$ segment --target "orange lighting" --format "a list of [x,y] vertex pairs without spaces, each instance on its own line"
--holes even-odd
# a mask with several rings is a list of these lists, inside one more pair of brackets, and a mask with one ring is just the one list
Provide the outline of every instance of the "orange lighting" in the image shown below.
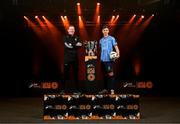
[[67,30],[70,24],[69,23],[67,16],[63,16],[65,17],[61,16],[61,19],[66,30]]
[[142,28],[140,29],[144,30],[150,23],[153,17],[154,16],[150,16],[144,23],[143,21]]
[[[63,50],[62,52],[63,48],[61,45],[59,41],[61,38],[61,34],[57,28],[44,16],[42,16],[47,27],[45,26],[41,28],[38,26],[33,22],[25,16],[24,15],[24,19],[27,21],[28,25],[35,33],[39,38],[38,42],[39,41],[46,47],[48,51],[48,55],[50,55],[51,56],[54,61],[55,59],[55,61],[58,66],[60,71],[61,68],[60,68],[62,64],[62,59],[61,59],[63,55],[62,56]],[[34,76],[38,76],[42,58],[41,57],[41,52],[38,51],[40,50],[36,50],[37,54],[33,60],[34,60],[33,65],[33,72]],[[38,21],[40,25],[41,26],[45,25],[44,24],[41,19],[35,16],[37,22]],[[47,29],[48,27],[48,31]]]
[[25,15],[24,17],[23,15],[24,19],[28,20],[28,19]]
[[115,16],[112,16],[110,23],[110,26],[112,26],[111,29],[112,34],[113,33],[116,25],[117,23],[118,18],[119,20],[119,15]]
[[100,16],[98,16],[97,23],[100,23]]
[[110,19],[109,24],[112,24],[115,18],[114,14],[111,18],[111,21]]
[[120,29],[117,33],[118,35],[118,39],[119,41],[123,41],[125,45],[125,43],[129,44],[128,43],[124,41],[128,41],[128,39],[129,37],[127,39],[127,35],[128,37],[130,32],[131,27],[134,20],[136,16],[137,15],[132,15],[127,24],[126,24],[121,28]]
[[83,20],[81,16],[78,16],[79,27],[79,31],[80,35],[81,36],[83,40],[87,40],[88,38],[87,32],[85,28],[85,26]]
[[56,35],[58,31],[58,30],[48,19],[44,16],[42,16],[45,21],[45,22],[47,25],[47,26],[53,35]]
[[35,16],[36,20],[38,17],[39,16]]
[[113,22],[114,23],[116,23],[119,17],[119,16],[118,14]]
[[135,58],[134,63],[134,72],[136,76],[139,76],[141,69],[141,63],[139,58]]
[[84,27],[84,26],[81,16],[79,16],[79,27],[80,29]]
[[95,23],[98,17],[100,12],[100,5],[99,7],[100,3],[97,3],[97,4],[94,16],[94,21]]
[[136,16],[135,13],[131,18],[128,23],[131,24],[134,20]]
[[98,37],[100,33],[100,18],[101,18],[99,14],[96,19],[95,24],[94,30],[92,36],[92,38],[97,39],[98,39]]
[[45,29],[42,31],[47,31],[47,28],[46,28],[44,23],[38,18],[36,18],[36,19],[40,25],[42,29]]
[[77,3],[77,14],[80,15],[81,15],[81,8],[80,3]]
[[42,38],[43,34],[40,28],[38,27],[37,26],[37,25],[25,16],[24,17],[28,24],[33,30],[37,35],[38,36],[41,38]]
[[136,22],[134,26],[138,26],[142,21],[142,19],[145,17],[141,16]]

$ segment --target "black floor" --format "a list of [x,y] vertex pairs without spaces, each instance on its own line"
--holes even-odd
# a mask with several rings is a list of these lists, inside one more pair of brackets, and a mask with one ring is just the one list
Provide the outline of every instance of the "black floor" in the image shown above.
[[109,121],[111,120],[105,121],[81,121],[83,120],[75,121],[60,121],[62,120],[56,121],[44,121],[42,120],[43,114],[43,109],[42,111],[43,105],[42,98],[38,97],[24,98],[1,98],[0,103],[0,123],[48,123],[52,122],[52,123],[56,122],[63,123],[68,122],[75,123],[85,123],[89,122],[94,123],[104,123],[108,122],[123,123],[176,123],[180,122],[180,97],[149,97],[145,96],[147,97],[143,97],[140,99],[141,109],[141,119],[139,120],[129,120]]

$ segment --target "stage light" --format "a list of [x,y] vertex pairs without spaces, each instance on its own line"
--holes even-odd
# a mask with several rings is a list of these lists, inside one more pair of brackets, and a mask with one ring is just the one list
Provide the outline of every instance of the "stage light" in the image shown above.
[[113,22],[114,23],[116,23],[119,17],[119,16],[118,14]]
[[67,30],[70,24],[68,19],[67,16],[63,16],[65,17],[61,16],[61,19],[66,30]]
[[87,31],[86,30],[84,22],[82,16],[78,16],[78,20],[79,30],[80,35],[84,41],[85,40],[88,39]]
[[113,15],[110,21],[110,28],[112,29],[110,29],[113,34],[115,28],[117,24],[117,20],[119,19],[119,15],[113,16],[115,15]]
[[24,15],[24,19],[27,21],[29,28],[30,26],[37,35],[37,37],[38,35],[41,39],[43,34],[42,32],[40,27],[39,27],[32,21],[25,16]]
[[100,23],[100,14],[97,18],[96,25],[96,29],[98,25],[99,27]]
[[82,14],[80,3],[77,3],[77,14],[80,15]]
[[151,15],[154,16],[154,14]]
[[153,18],[153,15],[152,15],[146,20],[145,21],[142,25],[141,31],[142,30],[143,32],[150,23]]
[[98,37],[97,33],[98,35],[100,31],[100,4],[101,3],[97,2],[95,11],[93,21],[95,24],[94,28],[93,31],[94,29],[92,36],[94,39],[97,39]]
[[41,21],[39,17],[36,18],[36,19],[43,30],[44,31],[46,31],[47,28],[46,28],[45,24]]
[[46,17],[44,16],[40,16],[44,19]]
[[24,19],[28,20],[28,19],[25,15],[24,17],[23,15]]
[[132,23],[134,20],[136,16],[135,13],[128,22],[129,24],[133,24]]
[[39,16],[35,16],[36,20],[38,17]]
[[109,20],[109,24],[110,26],[113,22],[115,18],[114,14],[111,18],[110,22]]
[[144,16],[144,15],[142,15],[141,17],[143,20]]
[[96,9],[94,15],[94,19],[93,20],[95,23],[97,19],[100,12],[100,5],[99,7],[100,2],[99,4],[97,3]]

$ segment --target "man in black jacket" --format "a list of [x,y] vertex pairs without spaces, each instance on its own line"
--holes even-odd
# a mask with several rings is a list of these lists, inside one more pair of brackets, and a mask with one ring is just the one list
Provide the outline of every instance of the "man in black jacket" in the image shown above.
[[65,89],[65,84],[68,79],[69,79],[70,75],[70,69],[72,66],[74,81],[76,87],[76,91],[77,91],[79,87],[78,82],[78,48],[82,46],[82,43],[80,42],[80,38],[76,36],[75,35],[75,27],[72,25],[70,25],[67,30],[68,34],[64,37],[64,81],[62,85],[62,88]]

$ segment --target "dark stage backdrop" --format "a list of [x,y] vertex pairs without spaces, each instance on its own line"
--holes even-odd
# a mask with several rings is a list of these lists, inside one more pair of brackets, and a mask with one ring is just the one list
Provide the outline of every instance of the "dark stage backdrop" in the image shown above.
[[[62,75],[63,51],[63,44],[62,37],[65,33],[64,26],[56,25],[57,29],[60,31],[59,44],[51,44],[51,38],[43,39],[39,38],[24,22],[22,9],[6,4],[7,8],[3,7],[0,10],[0,25],[1,59],[0,94],[1,96],[12,95],[19,95],[26,96],[31,95],[28,88],[28,83],[33,80],[48,80],[52,81],[61,79]],[[179,48],[177,44],[180,40],[179,36],[180,20],[179,5],[177,1],[172,1],[178,4],[168,5],[161,5],[157,16],[151,21],[150,25],[146,28],[136,44],[130,48],[126,42],[118,38],[119,34],[115,32],[112,34],[117,40],[121,53],[121,58],[116,62],[115,71],[117,80],[151,80],[154,84],[153,91],[149,94],[158,95],[180,95],[178,85],[179,87],[179,68]],[[85,80],[84,48],[79,49],[80,54],[79,59],[80,65],[79,70],[79,80]],[[135,72],[134,67],[136,60],[141,62],[141,70],[137,76]],[[99,59],[97,61],[97,79],[102,81],[102,75],[101,75]],[[97,33],[97,38],[90,38],[86,40],[99,40],[101,33]],[[91,34],[93,26],[86,26],[89,35]],[[116,30],[121,29],[123,24],[117,25]],[[79,31],[77,27],[77,35],[79,35]],[[54,47],[59,50],[55,52]],[[57,54],[58,51],[61,54]]]

